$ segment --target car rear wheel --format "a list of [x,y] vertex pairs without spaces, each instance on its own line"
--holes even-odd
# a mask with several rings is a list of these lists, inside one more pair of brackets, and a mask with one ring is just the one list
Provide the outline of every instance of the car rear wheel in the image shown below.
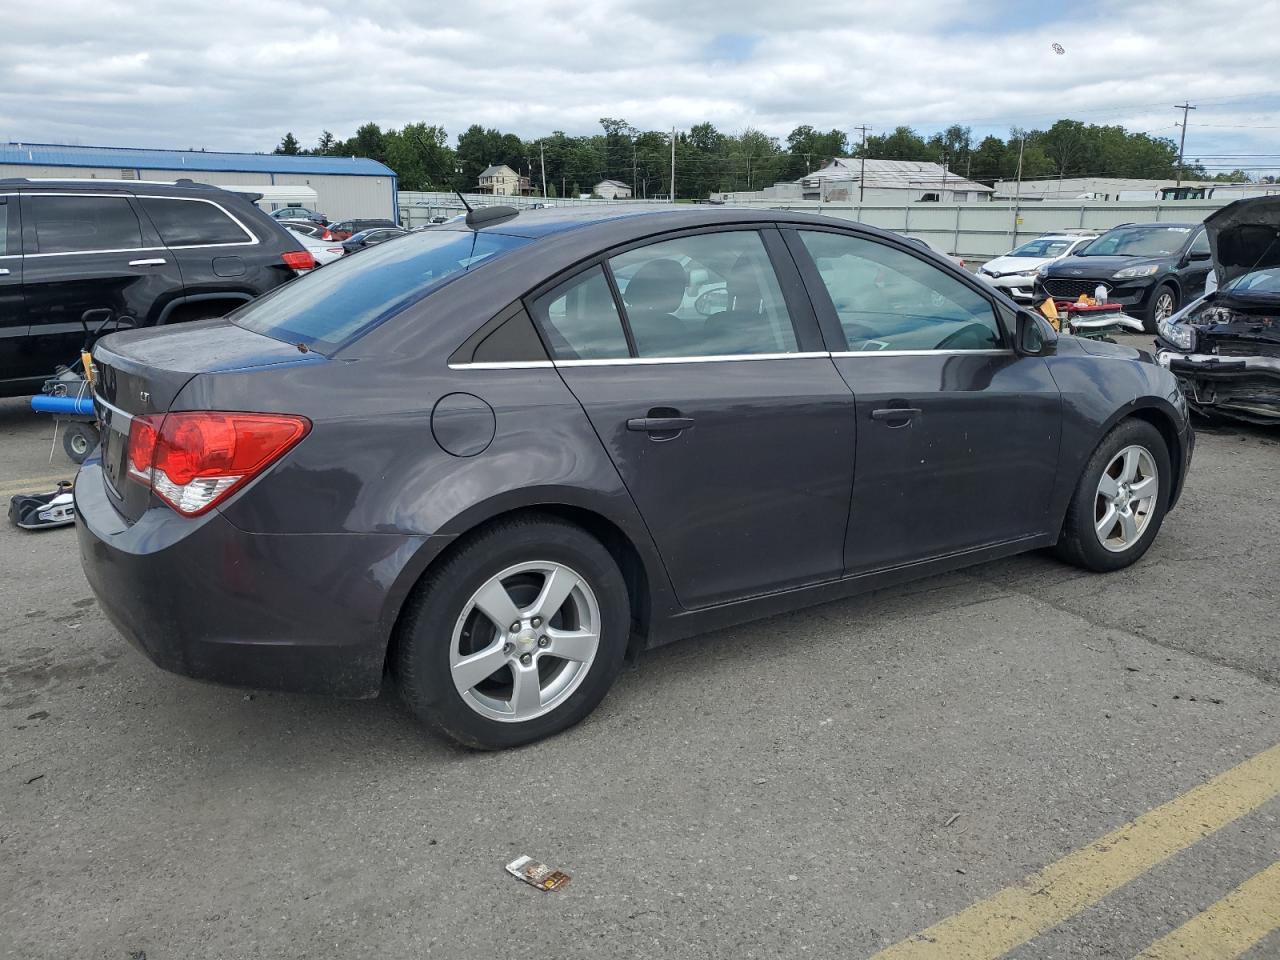
[[1176,312],[1178,305],[1178,297],[1177,292],[1171,285],[1163,284],[1156,289],[1151,298],[1144,321],[1144,328],[1147,333],[1156,333],[1158,321],[1167,319]]
[[1117,425],[1101,442],[1084,469],[1069,507],[1056,552],[1065,560],[1083,568],[1100,572],[1117,570],[1135,563],[1148,550],[1160,527],[1168,504],[1172,474],[1168,450],[1160,432],[1152,424],[1139,420],[1126,420]]
[[622,666],[630,625],[630,607],[625,583],[613,558],[599,542],[580,528],[554,518],[530,515],[501,522],[468,541],[414,591],[400,625],[393,669],[401,694],[413,713],[431,728],[467,746],[494,750],[524,744],[555,734],[581,720],[603,699]]

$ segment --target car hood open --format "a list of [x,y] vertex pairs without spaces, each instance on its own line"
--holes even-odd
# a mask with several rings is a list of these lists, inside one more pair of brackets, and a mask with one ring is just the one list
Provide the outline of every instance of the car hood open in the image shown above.
[[1258,269],[1280,266],[1280,195],[1240,199],[1216,211],[1204,220],[1213,256],[1214,269],[1221,289],[1234,279]]

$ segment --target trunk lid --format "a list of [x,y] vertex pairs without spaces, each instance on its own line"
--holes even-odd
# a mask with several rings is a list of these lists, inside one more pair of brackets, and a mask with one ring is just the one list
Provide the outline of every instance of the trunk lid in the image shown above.
[[107,492],[120,514],[133,523],[153,502],[149,488],[128,477],[128,444],[133,418],[168,412],[185,386],[198,375],[260,366],[320,361],[318,354],[302,354],[297,347],[238,327],[223,319],[146,329],[107,336],[93,348],[95,408],[102,426],[101,456]]
[[1206,218],[1205,223],[1213,258],[1214,269],[1221,289],[1234,279],[1256,270],[1280,266],[1280,196],[1265,196],[1238,200],[1221,208]]

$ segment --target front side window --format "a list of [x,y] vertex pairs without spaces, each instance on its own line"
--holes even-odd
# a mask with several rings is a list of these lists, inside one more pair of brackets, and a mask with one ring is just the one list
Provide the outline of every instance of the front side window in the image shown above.
[[919,257],[872,240],[836,233],[800,231],[800,238],[813,259],[839,319],[850,352],[1002,349],[1003,337],[990,302],[961,281]]
[[407,235],[402,242],[383,244],[351,258],[343,258],[282,287],[237,312],[232,321],[241,327],[287,342],[303,343],[321,353],[336,348],[415,303],[455,275],[478,268],[529,242],[526,238],[466,230],[425,232]]
[[1207,255],[1211,254],[1211,250],[1207,231],[1201,231],[1194,240],[1190,248],[1190,253],[1195,254]]
[[139,198],[139,202],[155,226],[165,244],[169,246],[194,246],[253,242],[253,238],[218,207],[205,201],[162,198]]
[[783,295],[759,232],[746,230],[686,236],[627,251],[609,260],[639,357],[705,357],[798,352],[797,338]]
[[534,302],[533,311],[550,341],[553,355],[558,360],[619,359],[629,357],[629,349],[611,289],[601,267],[594,266],[559,285]]
[[31,196],[30,205],[35,221],[38,253],[87,252],[136,249],[142,246],[141,231],[138,220],[128,199],[121,197],[53,196]]

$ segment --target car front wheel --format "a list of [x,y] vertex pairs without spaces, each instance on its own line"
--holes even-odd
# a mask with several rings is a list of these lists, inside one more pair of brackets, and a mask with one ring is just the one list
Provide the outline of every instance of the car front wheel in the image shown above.
[[1085,468],[1071,500],[1057,550],[1062,559],[1084,568],[1101,572],[1117,570],[1135,563],[1149,548],[1160,528],[1168,503],[1172,473],[1169,455],[1163,436],[1151,423],[1139,420],[1126,420],[1117,425],[1100,443]]
[[1165,284],[1158,287],[1152,296],[1143,327],[1147,333],[1156,333],[1158,321],[1166,320],[1176,312],[1178,305],[1178,296],[1173,287]]
[[467,746],[494,750],[524,744],[555,734],[581,720],[603,699],[622,666],[630,625],[630,607],[625,583],[613,558],[600,542],[578,527],[557,519],[532,515],[502,521],[469,540],[413,592],[400,625],[393,669],[402,695],[412,712],[431,728]]

